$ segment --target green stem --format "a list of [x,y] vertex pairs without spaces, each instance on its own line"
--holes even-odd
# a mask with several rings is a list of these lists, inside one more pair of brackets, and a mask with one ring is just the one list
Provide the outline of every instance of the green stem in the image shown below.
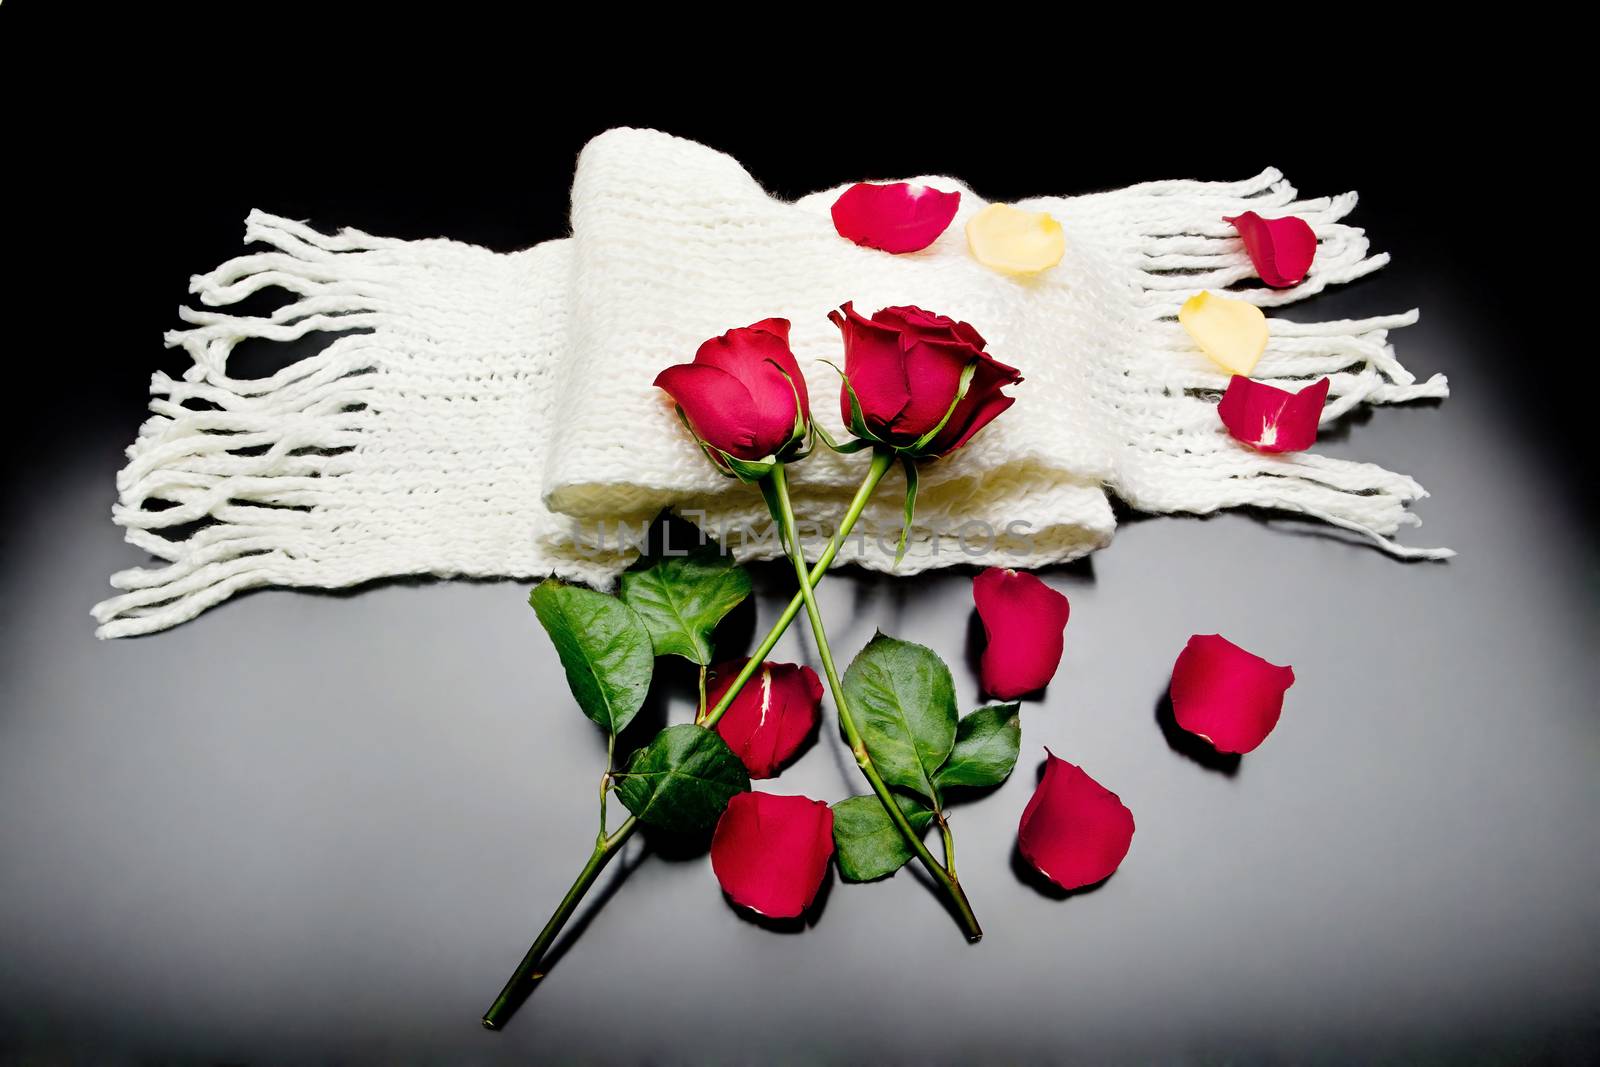
[[489,1029],[501,1029],[520,1001],[530,993],[544,977],[544,972],[537,969],[543,957],[568,922],[576,908],[601,872],[631,834],[637,821],[631,817],[610,837],[601,839],[575,881],[491,1006],[482,1017],[482,1024]]
[[707,710],[707,691],[706,687],[708,666],[700,663],[698,671],[698,702],[695,720],[697,724],[702,723],[706,716]]
[[[545,977],[538,965],[601,871],[637,828],[638,820],[631,816],[609,837],[604,836],[605,784],[602,788],[602,829],[593,854],[488,1011],[482,1017],[483,1026],[493,1030],[502,1027],[520,1001]],[[892,454],[875,455],[867,473],[829,543],[803,582],[807,592],[823,578],[893,460]],[[803,605],[803,595],[797,592],[727,691],[713,707],[697,718],[705,728],[712,729],[778,642]],[[608,770],[611,764],[611,742],[608,746]],[[701,709],[705,700],[702,688]]]
[[948,822],[942,811],[934,813],[941,831],[945,860],[944,866],[954,879],[956,876],[953,833],[952,835]]
[[600,778],[599,799],[599,828],[597,838],[597,847],[603,844],[607,834],[607,806],[608,794],[612,784],[611,778],[613,770],[616,734],[608,732],[606,769]]
[[[938,862],[912,827],[872,760],[854,720],[838,675],[812,586],[808,578],[789,494],[785,466],[781,463],[774,466],[769,476],[771,495],[782,528],[787,549],[794,564],[802,596],[825,672],[846,737],[856,761],[894,824],[927,871],[948,895],[969,941],[976,941],[982,937],[982,930],[954,873]],[[893,454],[884,449],[874,455],[874,464],[892,462]],[[947,828],[946,841],[950,840]]]

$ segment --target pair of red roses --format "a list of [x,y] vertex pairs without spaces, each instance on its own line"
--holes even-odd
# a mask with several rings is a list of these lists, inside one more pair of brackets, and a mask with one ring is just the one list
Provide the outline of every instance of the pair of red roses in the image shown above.
[[[865,319],[848,302],[829,316],[844,336],[845,365],[840,397],[842,419],[859,437],[919,456],[938,457],[959,448],[1015,401],[1001,389],[1023,381],[1018,371],[987,354],[985,340],[971,325],[912,306],[883,308]],[[699,442],[725,472],[744,462],[782,461],[798,454],[811,424],[808,386],[789,345],[789,321],[772,317],[702,343],[692,363],[669,367],[654,382],[672,396]]]

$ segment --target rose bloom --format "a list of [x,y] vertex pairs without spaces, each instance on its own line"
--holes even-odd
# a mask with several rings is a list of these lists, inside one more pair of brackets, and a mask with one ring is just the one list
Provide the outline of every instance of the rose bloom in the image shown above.
[[810,416],[806,382],[789,347],[789,320],[770,318],[705,341],[698,350],[692,363],[671,366],[659,374],[653,383],[671,395],[699,441],[738,460],[756,461],[780,456],[804,437]]
[[[912,306],[883,308],[866,319],[848,303],[829,315],[844,337],[846,385],[840,390],[843,420],[856,431],[902,449],[914,449],[918,455],[941,456],[960,447],[1015,401],[1000,390],[1023,380],[1016,369],[1001,363],[984,351],[986,342],[971,325]],[[967,367],[974,370],[966,393],[951,411]],[[928,444],[916,449],[916,443],[936,428],[949,411],[950,418]],[[853,416],[852,391],[861,416],[859,426]]]

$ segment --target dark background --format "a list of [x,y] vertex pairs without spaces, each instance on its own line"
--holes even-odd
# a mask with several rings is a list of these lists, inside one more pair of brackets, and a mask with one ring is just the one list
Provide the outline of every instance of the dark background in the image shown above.
[[[758,38],[732,49],[676,44],[646,67],[605,36],[544,38],[485,23],[469,36],[499,55],[479,57],[446,34],[398,48],[326,25],[317,38],[273,15],[199,39],[11,0],[0,13],[7,100],[8,446],[0,569],[0,1060],[108,1062],[733,1062],[1585,1060],[1600,1034],[1594,539],[1583,355],[1541,328],[1592,313],[1540,242],[1564,199],[1543,185],[1549,144],[1519,122],[1484,122],[1482,104],[1509,102],[1481,69],[1403,83],[1316,52],[1299,87],[1286,68],[1209,61],[1188,75],[1183,48],[1120,65],[1061,30],[1045,81],[998,69],[954,80],[841,31],[825,63],[787,63]],[[1457,547],[1452,563],[1403,565],[1333,530],[1264,516],[1126,519],[1110,548],[1044,576],[1073,602],[1064,666],[1044,698],[1025,705],[1024,757],[1012,782],[957,814],[963,875],[989,936],[969,948],[916,877],[832,889],[803,933],[776,933],[736,915],[693,849],[629,858],[603,879],[605,906],[505,1034],[484,1033],[476,1020],[588,852],[601,739],[571,706],[520,583],[388,582],[348,593],[253,592],[164,635],[97,644],[88,613],[111,571],[142,562],[109,521],[114,474],[141,418],[149,373],[184,365],[159,345],[193,274],[235,254],[249,208],[400,237],[448,236],[508,251],[563,234],[572,162],[589,136],[616,124],[655,126],[735,154],[775,195],[794,196],[849,179],[950,172],[989,198],[1090,191],[1164,176],[1235,179],[1276,164],[1309,196],[1360,189],[1354,219],[1395,262],[1378,274],[1280,313],[1317,319],[1424,309],[1395,341],[1412,371],[1450,375],[1451,400],[1354,416],[1318,448],[1412,473],[1432,491],[1406,541]],[[1155,707],[1186,636],[1216,630],[1298,673],[1274,736],[1229,774],[1167,743]],[[1129,860],[1102,888],[1060,901],[1013,868],[1013,833],[1046,743],[1123,795],[1139,823]],[[878,627],[942,651],[967,706],[976,703],[969,574],[950,570],[911,582],[843,573],[823,587],[831,636],[846,657]],[[861,788],[827,731],[771,788],[833,799]],[[769,621],[789,589],[781,569],[758,569],[758,604],[722,637],[729,652]],[[688,693],[669,673],[652,707],[682,717]],[[816,659],[797,627],[777,658]],[[264,368],[281,355],[240,349]]]

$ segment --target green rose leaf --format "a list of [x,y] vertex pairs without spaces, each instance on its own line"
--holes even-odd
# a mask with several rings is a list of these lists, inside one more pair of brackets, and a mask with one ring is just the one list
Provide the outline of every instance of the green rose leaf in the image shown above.
[[732,796],[749,789],[749,777],[744,765],[717,733],[693,724],[680,724],[662,730],[649,744],[635,752],[624,771],[617,776],[616,793],[625,806],[644,823],[672,831],[689,832],[713,827]]
[[574,697],[585,714],[613,734],[619,733],[638,712],[649,688],[654,666],[654,655],[649,632],[634,611],[614,597],[549,578],[531,592],[530,603],[555,646]]
[[[875,794],[848,798],[833,805],[836,858],[841,877],[848,882],[864,882],[888,876],[896,871],[913,857],[913,853]],[[896,793],[896,800],[913,828],[922,834],[932,822],[934,814],[917,799]]]
[[937,803],[938,794],[932,777],[950,754],[956,736],[957,716],[951,671],[935,653],[923,646],[878,634],[874,637],[848,667],[843,683],[844,693],[872,760],[886,782],[916,792]]
[[704,666],[711,665],[713,653],[711,634],[719,622],[752,592],[748,573],[714,544],[706,544],[683,556],[659,556],[643,559],[621,577],[620,598],[639,615],[650,635],[656,656],[677,655]]
[[1012,703],[981,708],[962,718],[958,725],[955,743],[948,760],[935,776],[935,782],[939,787],[958,786],[986,787],[998,784],[1006,779],[1012,771],[1018,757],[1021,735],[1019,704]]

